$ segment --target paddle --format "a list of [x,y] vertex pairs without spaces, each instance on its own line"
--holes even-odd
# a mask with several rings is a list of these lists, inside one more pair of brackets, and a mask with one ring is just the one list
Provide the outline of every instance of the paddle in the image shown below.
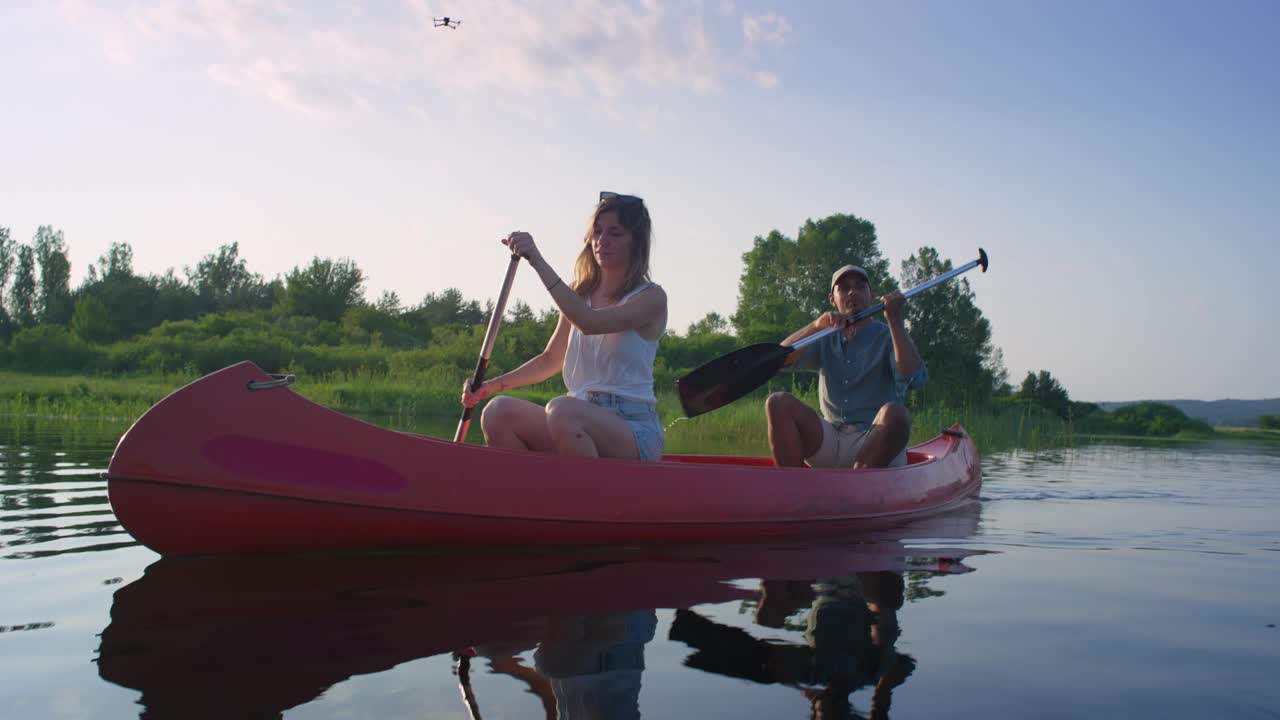
[[[678,394],[686,417],[690,418],[719,408],[743,396],[769,380],[783,365],[787,357],[796,351],[840,329],[833,326],[813,334],[789,346],[772,343],[761,343],[741,348],[711,361],[693,370],[676,381]],[[903,293],[904,298],[913,296],[979,266],[986,272],[988,265],[988,255],[979,247],[979,258],[936,277]],[[883,311],[884,304],[880,303],[854,314],[854,320],[859,321]]]
[[[487,369],[495,339],[502,320],[505,306],[520,260],[520,256],[512,255],[497,301],[493,309],[475,371],[470,384],[471,392],[475,392],[483,382]],[[464,442],[469,428],[473,407],[466,407],[463,412],[455,433],[454,442]]]

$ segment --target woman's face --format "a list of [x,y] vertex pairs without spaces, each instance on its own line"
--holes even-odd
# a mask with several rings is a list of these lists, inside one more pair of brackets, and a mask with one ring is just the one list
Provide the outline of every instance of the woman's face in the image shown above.
[[624,272],[628,269],[632,251],[633,235],[620,222],[616,211],[606,211],[599,215],[593,228],[592,243],[593,254],[600,267],[611,271]]

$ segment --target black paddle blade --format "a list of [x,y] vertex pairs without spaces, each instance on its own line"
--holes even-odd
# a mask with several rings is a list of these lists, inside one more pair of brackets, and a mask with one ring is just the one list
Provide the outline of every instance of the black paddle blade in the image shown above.
[[768,381],[780,368],[793,349],[773,343],[760,343],[736,350],[713,360],[695,369],[676,381],[677,390],[685,416],[691,418],[726,405],[748,393]]

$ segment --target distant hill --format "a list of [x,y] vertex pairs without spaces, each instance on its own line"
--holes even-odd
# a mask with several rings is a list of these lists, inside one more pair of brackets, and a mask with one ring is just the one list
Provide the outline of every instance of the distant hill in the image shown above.
[[[1174,406],[1190,417],[1204,420],[1213,425],[1220,425],[1250,427],[1257,426],[1257,418],[1261,415],[1280,415],[1280,398],[1257,400],[1241,400],[1227,399],[1211,401],[1191,400],[1156,400],[1152,401]],[[1097,404],[1109,412],[1117,408],[1133,404],[1139,401],[1126,401],[1124,402],[1101,402]]]

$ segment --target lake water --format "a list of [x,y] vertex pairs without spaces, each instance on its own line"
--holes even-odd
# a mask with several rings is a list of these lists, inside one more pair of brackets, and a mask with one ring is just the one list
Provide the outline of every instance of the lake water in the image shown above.
[[102,478],[121,424],[0,419],[0,718],[543,718],[595,718],[1024,717],[1047,718],[1280,718],[1280,513],[1280,448],[1227,444],[1156,446],[1099,445],[1035,453],[1002,453],[985,458],[982,498],[960,511],[871,536],[787,546],[601,549],[554,552],[415,552],[282,558],[165,560],[135,543],[113,518]]

